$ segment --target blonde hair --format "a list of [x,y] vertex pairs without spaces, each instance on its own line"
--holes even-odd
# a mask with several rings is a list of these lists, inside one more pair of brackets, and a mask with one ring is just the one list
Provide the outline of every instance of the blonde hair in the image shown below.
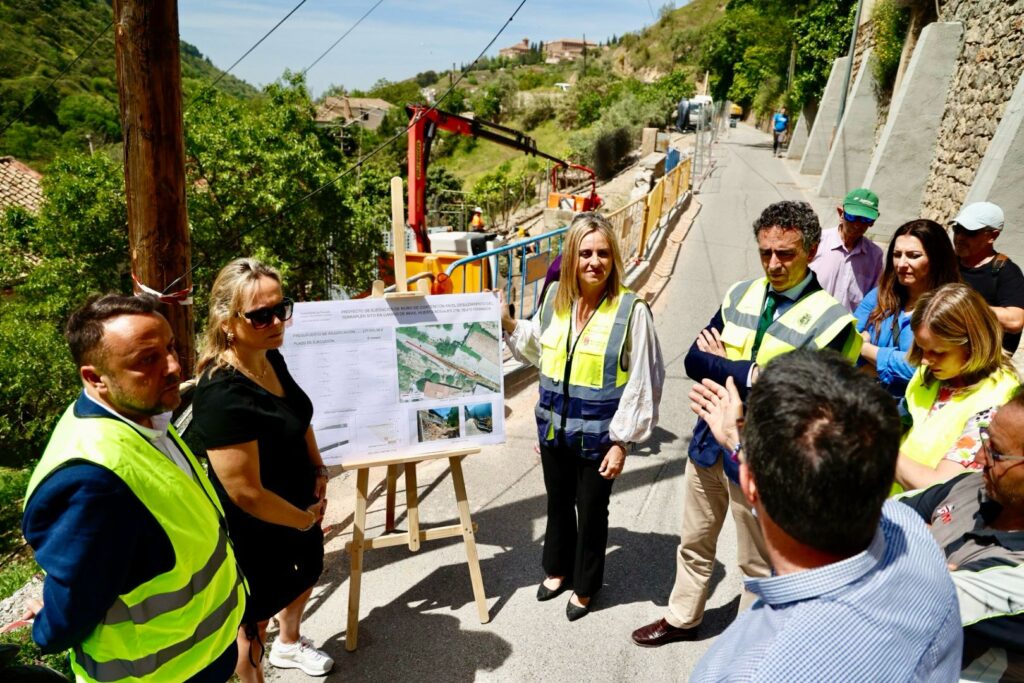
[[605,237],[612,251],[612,266],[606,284],[605,296],[612,302],[617,297],[622,286],[623,265],[620,250],[613,226],[605,217],[593,212],[578,213],[573,219],[563,244],[561,267],[559,283],[554,302],[554,310],[561,314],[570,311],[572,305],[580,296],[580,291],[577,274],[580,246],[585,237],[594,232],[599,232]]
[[268,277],[281,284],[280,274],[274,269],[253,258],[238,258],[225,265],[219,272],[212,286],[209,297],[209,310],[206,328],[203,334],[196,374],[201,375],[208,367],[211,374],[227,365],[221,355],[231,346],[222,325],[242,311],[244,305],[251,296],[256,283],[263,277]]
[[[922,295],[915,305],[911,320],[911,328],[915,333],[925,325],[934,336],[947,345],[967,347],[968,357],[960,375],[969,386],[1001,369],[1016,373],[1009,358],[1002,350],[1002,329],[994,313],[979,293],[963,283],[950,283]],[[908,355],[908,361],[914,365],[920,365],[924,355],[915,338]],[[934,379],[929,369],[925,370],[925,381],[930,382]]]

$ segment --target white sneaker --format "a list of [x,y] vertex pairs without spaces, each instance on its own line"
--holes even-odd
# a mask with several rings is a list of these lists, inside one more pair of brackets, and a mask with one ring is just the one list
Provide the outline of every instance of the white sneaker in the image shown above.
[[334,661],[324,652],[315,648],[311,640],[303,635],[298,642],[289,644],[283,643],[279,638],[275,640],[271,648],[269,659],[270,664],[278,668],[298,668],[307,674],[313,676],[322,676],[331,671]]

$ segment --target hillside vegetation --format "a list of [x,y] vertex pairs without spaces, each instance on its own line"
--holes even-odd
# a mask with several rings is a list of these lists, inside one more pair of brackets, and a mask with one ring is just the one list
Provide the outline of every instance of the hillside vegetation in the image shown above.
[[[107,27],[112,18],[111,5],[102,0],[0,0],[0,127],[4,126],[38,95],[38,100],[0,136],[0,154],[12,155],[36,167],[43,167],[58,153],[64,151],[83,151],[120,141],[121,135],[118,110],[118,91],[115,68],[113,31]],[[202,82],[211,82],[221,73],[194,46],[183,42],[181,46],[182,74],[186,93],[199,92]],[[228,75],[218,84],[218,88],[235,96],[250,97],[257,91],[244,82]],[[50,88],[45,87],[85,49],[97,34],[103,34],[74,67]]]

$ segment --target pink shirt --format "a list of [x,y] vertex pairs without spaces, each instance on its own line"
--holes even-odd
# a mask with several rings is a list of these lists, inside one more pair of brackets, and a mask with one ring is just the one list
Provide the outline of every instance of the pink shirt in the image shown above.
[[810,265],[823,289],[827,291],[851,312],[855,311],[865,294],[877,285],[883,270],[883,250],[867,237],[861,237],[851,250],[847,250],[837,227],[823,231],[816,256]]

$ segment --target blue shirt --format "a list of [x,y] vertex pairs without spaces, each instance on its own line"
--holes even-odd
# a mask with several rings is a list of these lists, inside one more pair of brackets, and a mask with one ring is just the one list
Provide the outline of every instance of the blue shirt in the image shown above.
[[745,586],[760,598],[720,636],[697,665],[690,681],[707,681],[850,682],[958,681],[963,637],[956,594],[944,558],[920,516],[896,501],[885,501],[879,529],[867,550],[843,561],[814,569],[760,579],[745,579]]
[[897,399],[901,399],[916,368],[906,360],[913,341],[913,332],[910,325],[912,315],[900,310],[897,315],[897,338],[893,334],[893,316],[888,316],[875,325],[867,326],[867,319],[876,306],[878,298],[878,287],[868,293],[857,308],[854,316],[857,320],[857,332],[868,331],[871,336],[871,343],[879,347],[877,355],[876,368],[879,380],[885,389]]
[[781,132],[787,129],[789,118],[786,114],[779,112],[774,114],[772,122],[775,132]]

